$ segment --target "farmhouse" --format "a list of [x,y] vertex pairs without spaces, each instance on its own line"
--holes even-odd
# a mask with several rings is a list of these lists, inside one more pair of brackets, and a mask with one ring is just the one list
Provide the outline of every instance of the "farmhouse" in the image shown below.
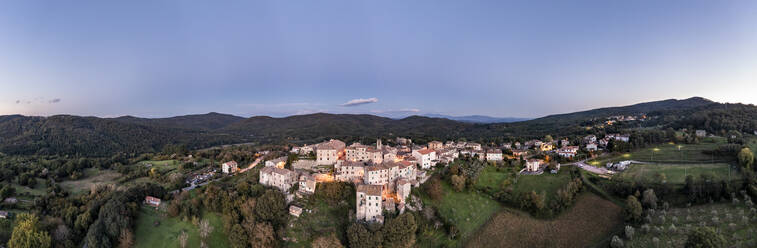
[[697,137],[706,137],[707,133],[705,130],[696,130],[695,133]]
[[146,196],[145,199],[144,203],[151,206],[156,207],[156,208],[160,206],[161,202],[161,199],[154,197],[150,196]]
[[292,171],[275,167],[266,167],[260,170],[260,175],[259,182],[264,185],[267,186],[275,187],[287,193],[291,187],[297,182],[296,173]]
[[316,180],[315,176],[307,174],[304,174],[300,176],[299,183],[299,187],[298,191],[301,193],[308,194],[313,194],[315,193],[316,185]]
[[530,159],[526,161],[526,170],[531,172],[535,172],[539,170],[541,165],[543,162],[543,160],[539,159]]
[[296,217],[300,217],[301,213],[302,215],[303,210],[302,208],[294,205],[291,205],[289,208],[289,213],[294,216]]
[[222,169],[223,173],[229,174],[231,173],[235,173],[238,171],[239,171],[238,165],[236,161],[230,161],[222,164]]
[[332,165],[337,161],[344,151],[346,146],[344,142],[337,140],[332,139],[332,140],[325,142],[316,145],[316,158],[318,165]]
[[358,185],[356,192],[356,217],[358,221],[376,222],[383,223],[382,208],[382,186],[378,185]]

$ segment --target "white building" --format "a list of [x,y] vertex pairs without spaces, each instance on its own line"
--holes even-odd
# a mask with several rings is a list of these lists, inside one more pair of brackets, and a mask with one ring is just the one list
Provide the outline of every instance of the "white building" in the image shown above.
[[411,192],[412,187],[413,183],[412,180],[402,178],[402,179],[397,180],[396,185],[396,190],[398,199],[400,203],[405,203]]
[[356,217],[358,221],[376,222],[383,223],[382,208],[382,186],[378,185],[358,185],[356,192]]
[[585,137],[584,138],[584,143],[596,143],[597,141],[597,137],[594,135],[589,135]]
[[265,167],[260,170],[260,178],[259,180],[260,184],[267,186],[275,187],[287,193],[291,187],[297,182],[297,175],[295,172],[285,169],[274,167]]
[[526,161],[526,170],[532,172],[538,171],[540,167],[543,162],[543,160],[539,159],[530,159]]
[[465,147],[470,149],[477,150],[481,150],[482,148],[481,144],[477,143],[467,143]]
[[428,149],[422,149],[420,150],[414,150],[412,154],[412,156],[416,158],[422,169],[430,169],[436,159],[436,153],[434,150]]
[[372,161],[375,163],[382,163],[383,159],[382,149],[364,145],[358,143],[354,143],[348,147],[344,149],[345,156],[345,160],[352,161]]
[[571,158],[575,157],[579,149],[579,147],[577,146],[568,146],[558,149],[558,155],[562,157]]
[[442,149],[444,148],[444,144],[442,142],[438,141],[432,141],[428,143],[428,148],[433,150],[437,150]]
[[280,157],[278,158],[266,161],[265,164],[266,167],[273,167],[282,168],[282,170],[285,166],[287,161],[287,157]]
[[586,145],[586,149],[589,151],[596,151],[598,148],[596,143],[590,143]]
[[336,174],[335,179],[338,181],[346,182],[351,181],[362,181],[364,176],[365,172],[366,163],[362,162],[344,161],[345,162],[340,162],[336,164],[335,169]]
[[486,154],[486,160],[489,161],[502,161],[503,159],[503,155],[501,151],[499,150],[491,149],[493,150],[488,150]]
[[341,141],[332,139],[333,140],[316,145],[316,158],[318,165],[330,165],[336,163],[340,156],[344,151],[345,147],[345,143]]
[[696,130],[695,133],[697,137],[706,137],[707,133],[705,130]]
[[227,174],[231,173],[235,173],[239,170],[238,165],[236,161],[230,161],[222,164],[222,172]]
[[316,178],[312,175],[306,174],[308,175],[304,174],[300,176],[299,182],[299,186],[298,191],[302,193],[309,194],[313,194],[315,193],[316,185]]

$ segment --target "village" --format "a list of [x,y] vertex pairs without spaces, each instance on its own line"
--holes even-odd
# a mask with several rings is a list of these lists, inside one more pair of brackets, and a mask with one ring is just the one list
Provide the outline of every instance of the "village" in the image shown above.
[[[520,171],[520,175],[538,175],[545,172],[556,173],[560,170],[560,161],[574,162],[579,156],[585,159],[594,156],[609,144],[611,140],[628,142],[630,135],[618,134],[608,134],[602,140],[591,134],[579,141],[559,140],[530,140],[523,142],[506,143],[498,146],[485,146],[476,142],[434,141],[421,145],[413,143],[411,139],[399,137],[394,140],[395,146],[384,145],[379,138],[375,144],[369,145],[355,143],[348,145],[342,141],[334,139],[311,145],[293,146],[288,154],[299,155],[300,159],[288,162],[288,156],[284,156],[266,159],[259,173],[259,183],[279,190],[285,194],[291,216],[299,217],[306,209],[295,203],[295,199],[314,194],[318,183],[331,182],[345,182],[354,184],[356,190],[355,201],[355,218],[359,221],[371,223],[383,223],[385,212],[396,212],[402,213],[409,207],[408,203],[412,189],[420,186],[430,178],[436,166],[445,166],[462,156],[473,158],[490,163],[499,163],[507,159],[516,159],[524,161],[524,168]],[[228,176],[243,172],[256,166],[262,157],[243,170],[236,161],[226,161],[221,166],[220,175],[215,176],[215,169],[194,176],[187,180],[191,186],[184,189],[188,190],[206,184],[213,178],[223,175]],[[149,205],[159,205],[159,199],[151,198],[145,200]]]

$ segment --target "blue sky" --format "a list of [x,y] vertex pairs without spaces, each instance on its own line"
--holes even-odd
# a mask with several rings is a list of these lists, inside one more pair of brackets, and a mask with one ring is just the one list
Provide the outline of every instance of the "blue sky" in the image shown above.
[[279,116],[314,112],[387,114],[394,112],[531,117],[654,100],[700,96],[718,101],[757,103],[757,5],[757,1],[595,1],[71,1],[0,1],[0,114],[52,115],[65,114],[108,116],[130,115],[156,117],[216,111],[246,116],[259,115]]

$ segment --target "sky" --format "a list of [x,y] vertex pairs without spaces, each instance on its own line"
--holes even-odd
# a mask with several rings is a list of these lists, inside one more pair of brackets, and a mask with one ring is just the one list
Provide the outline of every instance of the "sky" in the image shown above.
[[644,1],[354,1],[35,1],[0,1],[0,114],[43,115],[67,114],[107,117],[126,115],[156,117],[216,112],[247,116],[263,115],[282,116],[320,112],[341,113],[481,115],[500,117],[533,117],[656,100],[699,96],[721,102],[757,103],[757,1],[700,1],[696,0]]

